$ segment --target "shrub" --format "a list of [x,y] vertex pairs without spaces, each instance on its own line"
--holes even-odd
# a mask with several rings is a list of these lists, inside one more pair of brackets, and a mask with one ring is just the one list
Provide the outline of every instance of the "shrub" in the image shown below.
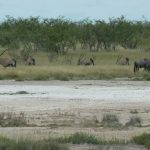
[[30,94],[28,92],[24,91],[19,91],[14,94]]
[[0,125],[3,127],[18,127],[22,126],[20,127],[24,126],[28,126],[27,121],[25,117],[24,113],[19,113],[21,114],[17,115],[14,113],[1,113],[0,116]]
[[62,139],[60,139],[61,142],[77,144],[85,143],[94,144],[98,144],[99,142],[97,138],[91,135],[86,134],[84,133],[80,133],[78,132],[74,134],[69,136],[70,137],[66,137]]
[[135,109],[133,110],[131,110],[130,113],[133,114],[137,114],[139,112]]
[[5,138],[0,138],[0,150],[69,150],[69,148],[64,144],[59,143],[53,139],[45,140],[36,141],[28,140],[21,140],[19,139],[18,141],[12,140]]
[[105,114],[103,117],[102,121],[102,125],[105,127],[116,128],[120,128],[122,126],[120,122],[119,124],[119,120],[117,116],[115,115],[109,114]]
[[71,135],[67,137],[62,137],[54,140],[57,141],[60,143],[66,143],[81,144],[85,144],[85,143],[89,144],[93,144],[97,145],[102,144],[102,145],[113,144],[125,144],[126,142],[122,140],[113,139],[109,141],[103,140],[94,136],[95,135],[90,135],[86,133],[78,132],[76,133]]
[[143,145],[148,148],[150,149],[150,134],[145,133],[143,134],[142,135],[133,137],[133,141],[137,144]]
[[142,122],[140,117],[131,117],[130,120],[124,125],[127,127],[131,126],[136,127],[141,127],[141,124]]

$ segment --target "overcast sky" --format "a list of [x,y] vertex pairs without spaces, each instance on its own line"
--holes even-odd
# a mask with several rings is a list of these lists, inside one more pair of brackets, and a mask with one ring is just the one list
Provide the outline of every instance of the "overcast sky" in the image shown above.
[[0,20],[4,19],[6,15],[17,18],[18,17],[24,17],[24,18],[32,16],[39,16],[42,18],[56,18],[59,16],[63,16],[68,19],[77,20],[79,20],[84,19],[88,17],[91,19],[101,19],[108,20],[108,18],[117,17],[121,17],[119,16],[124,15],[127,19],[134,20],[142,20],[143,16],[148,20],[150,20],[150,0],[0,0]]

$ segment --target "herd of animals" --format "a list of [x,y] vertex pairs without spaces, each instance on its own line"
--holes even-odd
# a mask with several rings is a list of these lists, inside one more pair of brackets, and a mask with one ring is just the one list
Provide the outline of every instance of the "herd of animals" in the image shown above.
[[[150,71],[150,60],[145,58],[134,62],[134,67],[133,71],[135,72],[139,71],[140,68],[142,68],[146,71]],[[93,65],[93,66],[95,65],[94,58],[95,57],[92,57],[88,59],[87,59],[82,56],[80,56],[78,60],[77,65],[82,65],[86,66]],[[16,67],[16,61],[15,59],[7,58],[0,58],[0,64],[4,67]],[[116,64],[121,65],[129,65],[129,59],[128,57],[118,56],[116,63]],[[25,65],[29,65],[28,66],[32,65],[36,65],[35,59],[31,56],[29,56],[25,61]],[[5,51],[1,54],[0,55],[1,56]]]
[[[7,58],[0,58],[0,63],[2,66],[6,68],[7,67],[16,67],[16,60],[15,59]],[[33,57],[29,56],[25,61],[25,65],[30,65],[28,66],[32,65],[35,65],[35,59]]]
[[[139,71],[140,68],[144,68],[145,71],[150,71],[150,60],[145,58],[134,62],[134,67],[133,71],[135,72]],[[86,65],[84,66],[89,65],[95,65],[94,60],[93,58],[87,59],[83,58],[85,59],[82,58],[79,58],[78,63],[78,65]],[[128,57],[118,56],[116,63],[116,64],[121,65],[129,65],[129,59]]]
[[[0,58],[0,63],[3,67],[7,68],[5,67],[16,67],[16,60],[11,58]],[[26,59],[25,60],[25,65],[35,65],[35,59],[31,56],[30,56]],[[0,55],[1,57],[6,51],[5,49]]]
[[[134,62],[134,67],[133,71],[135,72],[139,71],[140,68],[143,68],[144,70],[149,72],[150,70],[150,60],[145,58],[144,59],[140,59],[140,60]],[[123,65],[129,65],[129,58],[128,57],[118,56],[116,63],[116,64]]]

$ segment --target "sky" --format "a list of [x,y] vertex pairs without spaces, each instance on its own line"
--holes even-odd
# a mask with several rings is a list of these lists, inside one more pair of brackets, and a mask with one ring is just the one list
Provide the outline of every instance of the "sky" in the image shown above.
[[30,16],[36,17],[38,16],[42,18],[57,18],[61,16],[63,16],[68,19],[75,20],[81,20],[87,18],[94,20],[99,20],[97,19],[103,20],[107,20],[110,18],[116,18],[122,16],[120,15],[124,15],[126,19],[133,20],[144,20],[142,19],[150,20],[150,0],[0,0],[0,20],[1,20],[5,19],[7,15],[16,18],[20,17],[25,18],[32,17]]

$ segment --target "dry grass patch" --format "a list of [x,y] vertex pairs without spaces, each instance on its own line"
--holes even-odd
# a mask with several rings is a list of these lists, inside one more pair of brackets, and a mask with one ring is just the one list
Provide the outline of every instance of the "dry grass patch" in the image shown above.
[[140,117],[136,116],[132,116],[129,121],[124,125],[127,127],[141,127],[142,125],[142,121]]
[[[5,79],[26,80],[54,80],[52,79],[60,80],[93,79],[104,79],[125,78],[129,78],[139,80],[145,79],[146,80],[150,80],[149,73],[141,71],[135,74],[133,72],[133,62],[136,60],[150,57],[149,53],[137,51],[138,50],[123,50],[125,51],[107,52],[96,52],[92,53],[88,52],[79,52],[80,51],[70,52],[65,55],[61,55],[57,56],[57,58],[51,61],[49,61],[47,55],[46,57],[46,53],[37,53],[35,57],[36,61],[36,66],[24,66],[24,64],[20,62],[17,63],[17,68],[13,69],[12,68],[8,68],[4,69],[3,67],[0,67],[0,80]],[[86,58],[90,58],[93,54],[96,58],[95,63],[97,65],[93,66],[79,66],[77,65],[77,61],[81,53],[84,53]],[[128,66],[122,66],[116,65],[116,62],[118,55],[122,55],[130,58],[130,65]]]
[[118,117],[116,115],[110,114],[105,114],[103,117],[102,122],[101,122],[103,126],[103,127],[116,128],[118,129],[122,127],[122,125],[119,121]]
[[3,127],[20,127],[29,126],[28,123],[28,121],[27,121],[24,113],[17,114],[13,113],[0,113],[0,126]]
[[130,113],[133,114],[138,114],[139,113],[137,109],[133,109],[135,110],[131,110]]

